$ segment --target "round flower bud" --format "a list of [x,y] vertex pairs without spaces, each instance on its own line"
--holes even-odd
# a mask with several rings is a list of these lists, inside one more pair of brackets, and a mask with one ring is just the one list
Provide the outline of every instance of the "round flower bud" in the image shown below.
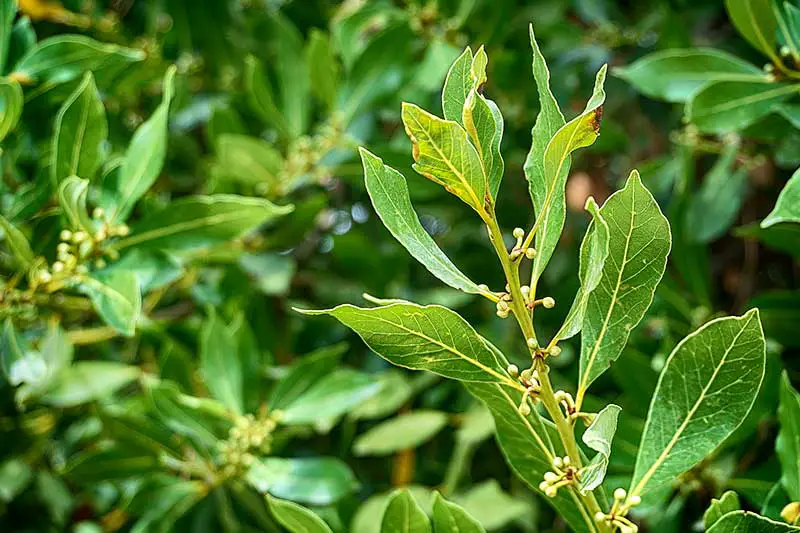
[[554,467],[559,469],[563,467],[564,466],[564,462],[562,458],[560,457],[555,457],[553,461],[553,465]]
[[546,297],[542,299],[542,304],[545,308],[550,309],[551,309],[555,306],[555,302],[554,298],[550,297]]
[[596,522],[601,522],[605,521],[606,517],[606,515],[602,512],[597,512],[594,517]]
[[527,401],[519,405],[518,412],[523,416],[528,416],[531,412],[531,408]]
[[64,264],[60,261],[56,261],[52,266],[53,273],[54,272],[62,272],[64,269]]
[[72,239],[72,232],[68,230],[62,230],[60,233],[60,239],[63,241],[68,241]]
[[513,230],[513,237],[519,239],[524,238],[525,234],[525,232],[523,228],[518,227]]
[[513,377],[515,378],[519,376],[519,369],[517,365],[513,364],[509,364],[507,368],[507,373]]
[[638,495],[633,495],[635,496],[631,496],[629,500],[628,500],[631,506],[636,506],[640,504],[641,504],[641,497]]
[[545,491],[546,496],[553,498],[557,495],[557,488],[550,486]]
[[531,349],[535,349],[539,347],[538,341],[534,338],[528,338],[526,342],[528,347]]
[[542,481],[539,485],[539,489],[543,492],[545,492],[549,487],[549,485],[546,481]]
[[564,458],[563,456],[563,462],[564,466],[569,466],[571,461],[570,457],[569,456],[565,456]]
[[544,480],[548,482],[549,483],[553,483],[557,482],[559,478],[558,475],[553,472],[546,472],[544,475]]
[[623,500],[627,497],[627,493],[625,489],[621,488],[617,488],[614,492],[614,498],[617,500]]
[[556,357],[561,354],[562,350],[559,346],[555,345],[556,346],[551,347],[549,351],[549,354],[554,357]]
[[534,248],[529,248],[525,250],[525,255],[527,259],[531,260],[535,258],[536,252]]

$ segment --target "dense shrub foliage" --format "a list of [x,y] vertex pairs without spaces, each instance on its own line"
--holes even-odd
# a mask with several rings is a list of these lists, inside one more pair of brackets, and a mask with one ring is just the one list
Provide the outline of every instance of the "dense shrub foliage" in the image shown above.
[[769,533],[800,531],[799,257],[800,247],[800,5],[793,0],[670,1],[502,0],[232,0],[206,1],[0,0],[0,531],[483,532],[671,533],[691,531]]

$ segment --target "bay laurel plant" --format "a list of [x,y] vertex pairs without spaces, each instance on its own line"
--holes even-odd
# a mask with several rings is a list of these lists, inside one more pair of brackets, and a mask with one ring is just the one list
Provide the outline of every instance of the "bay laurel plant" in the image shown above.
[[[542,276],[559,243],[566,216],[565,187],[573,151],[592,145],[598,137],[605,98],[606,66],[597,73],[593,91],[583,111],[567,121],[550,89],[549,71],[531,29],[532,65],[541,108],[532,130],[532,144],[524,168],[535,217],[531,228],[514,227],[509,240],[496,215],[504,164],[500,149],[505,124],[498,106],[482,93],[488,65],[486,51],[466,49],[452,64],[442,89],[442,118],[408,102],[402,105],[402,120],[413,147],[414,169],[464,202],[483,223],[506,282],[505,287],[488,287],[462,273],[423,228],[412,206],[406,178],[368,150],[360,149],[367,191],[382,222],[407,251],[444,284],[491,301],[499,318],[516,321],[528,363],[520,368],[455,312],[439,305],[420,305],[406,300],[370,298],[375,307],[340,306],[326,310],[304,310],[309,315],[330,315],[356,332],[373,351],[394,365],[432,372],[460,382],[493,413],[499,445],[512,470],[555,508],[574,532],[637,532],[636,511],[656,499],[658,493],[713,452],[744,421],[759,391],[765,371],[765,341],[757,309],[708,322],[679,342],[666,361],[650,404],[633,471],[627,486],[609,486],[605,478],[621,408],[613,403],[589,411],[587,399],[593,383],[621,356],[631,332],[644,317],[665,270],[671,245],[670,225],[635,169],[622,186],[600,206],[591,196],[584,207],[592,219],[579,249],[578,290],[561,327],[550,337],[537,330],[534,318],[558,304],[541,291]],[[431,531],[431,522],[407,491],[399,491],[390,498],[380,531]],[[709,519],[711,532],[792,530],[732,506],[717,506]],[[581,333],[578,381],[571,388],[557,391],[551,378],[551,360],[560,356],[563,342]],[[459,508],[439,498],[433,512],[433,531],[480,531]]]

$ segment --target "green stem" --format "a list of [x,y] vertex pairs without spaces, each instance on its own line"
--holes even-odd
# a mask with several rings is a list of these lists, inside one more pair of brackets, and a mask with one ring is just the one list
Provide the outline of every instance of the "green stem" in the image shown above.
[[[531,315],[526,306],[522,295],[519,274],[519,263],[511,260],[495,216],[492,214],[484,218],[489,232],[489,237],[501,263],[512,299],[509,303],[512,312],[527,342],[527,339],[537,339]],[[547,367],[544,363],[538,377],[541,384],[541,392],[539,396],[547,412],[554,423],[563,446],[572,463],[579,470],[582,466],[582,460],[572,425],[561,410],[555,398],[555,394],[547,371]],[[581,501],[583,506],[589,511],[590,528],[596,529],[602,533],[611,533],[609,524],[593,522],[593,517],[602,510],[593,492],[590,491],[585,495],[576,489],[574,492]],[[535,349],[530,348],[531,356],[536,360]]]

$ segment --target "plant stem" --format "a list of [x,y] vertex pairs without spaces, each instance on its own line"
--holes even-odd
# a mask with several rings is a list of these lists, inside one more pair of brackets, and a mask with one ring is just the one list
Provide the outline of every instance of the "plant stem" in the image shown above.
[[[519,263],[515,263],[511,260],[495,216],[492,214],[485,219],[489,233],[489,237],[501,262],[511,296],[510,308],[526,340],[526,345],[528,339],[537,339],[531,313],[527,309],[522,294],[519,276]],[[564,449],[569,457],[572,464],[579,470],[582,466],[582,460],[579,448],[575,438],[573,426],[563,413],[556,399],[547,369],[547,365],[543,363],[539,375],[541,390],[539,396],[545,408],[555,425]],[[589,520],[602,510],[592,490],[584,495],[575,487],[570,487],[581,501],[583,505],[589,512]],[[599,523],[592,521],[591,527],[603,533],[611,533],[610,525],[604,523]],[[536,354],[536,348],[529,348],[531,356],[534,360],[541,356]]]

